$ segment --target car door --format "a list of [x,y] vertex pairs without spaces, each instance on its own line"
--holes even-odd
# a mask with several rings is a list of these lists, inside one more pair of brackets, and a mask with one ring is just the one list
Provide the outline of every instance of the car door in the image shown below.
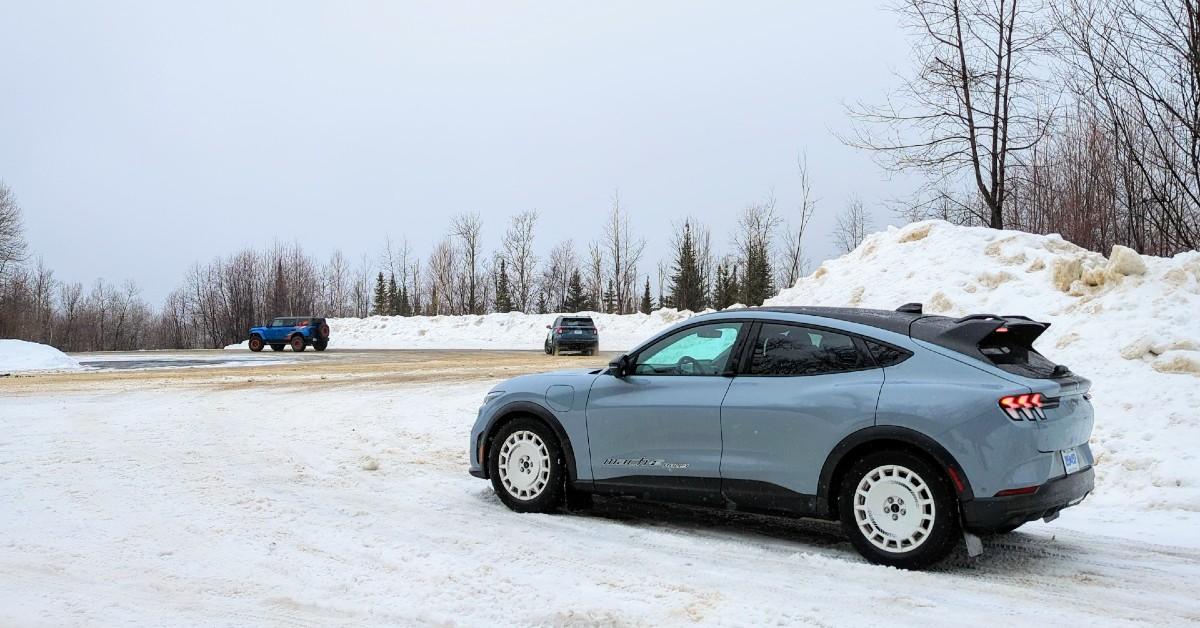
[[266,340],[271,343],[277,343],[282,341],[286,330],[285,323],[285,319],[277,318],[271,321],[267,330],[267,336]]
[[753,346],[747,348],[747,363],[731,384],[721,408],[723,448],[721,467],[722,485],[725,496],[741,506],[790,511],[810,511],[814,505],[820,471],[833,447],[847,435],[874,424],[875,411],[884,376],[881,368],[876,368],[861,339],[832,329],[779,322],[762,322],[755,325]]
[[631,356],[627,375],[604,375],[595,379],[587,401],[586,412],[592,469],[597,491],[676,501],[707,503],[720,499],[721,403],[730,384],[734,359],[748,323],[733,321],[717,321],[693,325],[671,332]]

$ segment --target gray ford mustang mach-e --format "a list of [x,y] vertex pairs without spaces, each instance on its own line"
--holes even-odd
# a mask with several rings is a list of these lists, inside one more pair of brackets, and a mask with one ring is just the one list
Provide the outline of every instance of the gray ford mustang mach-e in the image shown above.
[[1094,423],[1088,381],[1044,357],[1031,346],[1048,325],[1020,316],[973,315],[957,319],[923,314],[918,303],[890,311],[846,308],[770,307],[727,311],[694,317],[667,330],[613,361],[608,368],[529,375],[508,380],[488,392],[470,436],[471,475],[490,480],[501,501],[518,512],[550,512],[570,501],[585,502],[590,494],[631,497],[765,513],[839,520],[855,548],[871,562],[919,569],[943,558],[964,538],[973,555],[979,550],[978,535],[1009,532],[1027,521],[1055,518],[1060,510],[1080,502],[1094,487],[1093,459],[1088,440]]

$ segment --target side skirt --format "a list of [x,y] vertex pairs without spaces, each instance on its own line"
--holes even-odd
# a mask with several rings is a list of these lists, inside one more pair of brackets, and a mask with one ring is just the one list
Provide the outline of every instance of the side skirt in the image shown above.
[[816,495],[798,493],[777,485],[760,481],[676,476],[624,476],[590,482],[588,486],[575,486],[605,496],[634,497],[648,501],[703,506],[764,514],[793,517],[823,517],[817,507],[819,501]]

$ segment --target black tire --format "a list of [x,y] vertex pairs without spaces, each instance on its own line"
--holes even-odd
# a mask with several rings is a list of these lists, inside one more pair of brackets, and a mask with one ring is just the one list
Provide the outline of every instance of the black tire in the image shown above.
[[[854,462],[842,477],[839,494],[839,514],[843,530],[857,551],[872,563],[907,569],[921,569],[939,562],[952,552],[962,536],[956,497],[945,473],[921,457],[905,451],[882,451],[865,455]],[[864,498],[863,518],[860,522],[856,507],[858,487],[868,475],[872,474],[878,495],[882,497],[893,491],[897,496],[881,503],[879,508],[868,508]],[[881,508],[898,509],[889,516],[902,529],[913,529],[912,535],[906,539],[890,534],[887,519],[881,515]],[[917,499],[932,499],[924,506],[917,505]],[[893,546],[890,550],[879,547],[876,543]],[[931,521],[921,518],[921,512],[931,516]],[[914,518],[908,518],[907,509],[913,509]],[[905,520],[910,521],[911,528],[905,527]],[[874,542],[867,537],[873,531]],[[914,547],[905,550],[905,542]]]
[[551,353],[550,343],[544,343],[544,350],[545,354],[550,355]]
[[327,341],[314,341],[312,347],[313,345],[314,350],[320,352],[326,350],[328,345]]
[[556,356],[556,357],[561,355],[561,351],[557,344],[556,344],[552,346],[552,348],[551,355]]
[[284,344],[272,344],[270,345],[273,351],[282,351],[285,349],[286,345]]
[[248,342],[248,348],[253,352],[260,352],[264,347],[264,343],[262,338],[257,335],[253,335]]
[[302,352],[306,349],[306,344],[304,338],[299,335],[295,335],[290,339],[289,343],[291,347],[294,352]]
[[[565,489],[565,460],[559,443],[553,431],[537,419],[522,417],[505,424],[492,440],[488,452],[488,470],[494,491],[504,504],[513,511],[524,513],[549,513],[557,510],[563,505]],[[525,482],[530,482],[527,495],[521,495]],[[509,481],[509,473],[516,473]]]

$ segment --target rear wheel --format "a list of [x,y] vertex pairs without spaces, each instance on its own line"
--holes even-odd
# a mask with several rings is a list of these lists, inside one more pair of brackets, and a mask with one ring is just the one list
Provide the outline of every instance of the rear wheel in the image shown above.
[[313,346],[314,350],[319,351],[317,352],[324,351],[327,347],[329,342],[321,340],[323,341],[314,341]]
[[551,355],[556,356],[557,356],[561,355],[561,351],[557,344],[552,345],[552,350]]
[[261,337],[255,335],[250,338],[248,344],[249,349],[253,352],[258,352],[262,350],[264,346],[264,343]]
[[856,549],[870,562],[908,569],[920,569],[940,561],[951,552],[962,535],[953,491],[943,473],[920,457],[904,451],[884,451],[866,455],[855,462],[842,478],[839,502],[839,513],[843,529]]
[[272,344],[270,345],[273,351],[283,351],[286,346],[287,345],[281,344]]
[[294,352],[301,352],[305,350],[306,345],[303,337],[299,335],[291,337],[290,343],[289,343]]
[[557,438],[543,422],[530,418],[519,418],[504,426],[492,441],[488,455],[489,473],[495,492],[504,504],[514,511],[548,513],[556,510],[563,504],[565,481],[565,462]]

